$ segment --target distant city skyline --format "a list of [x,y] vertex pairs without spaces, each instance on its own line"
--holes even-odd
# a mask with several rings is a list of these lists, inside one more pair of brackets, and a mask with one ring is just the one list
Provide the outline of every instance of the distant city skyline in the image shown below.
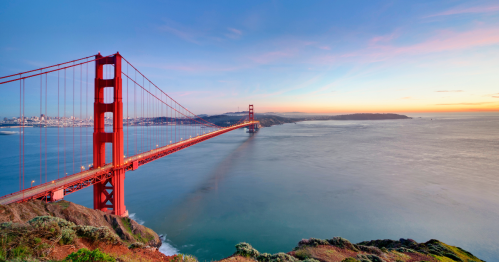
[[[2,35],[0,77],[98,53],[108,55],[118,51],[135,65],[163,90],[195,114],[217,114],[241,110],[254,103],[256,112],[352,113],[498,111],[499,104],[499,3],[495,1],[220,1],[149,1],[145,2],[123,1],[46,2],[32,1],[0,1]],[[0,92],[0,118],[16,116],[16,112],[5,109],[19,104],[11,98],[19,96],[19,90],[3,88]],[[35,112],[38,105],[30,104]]]

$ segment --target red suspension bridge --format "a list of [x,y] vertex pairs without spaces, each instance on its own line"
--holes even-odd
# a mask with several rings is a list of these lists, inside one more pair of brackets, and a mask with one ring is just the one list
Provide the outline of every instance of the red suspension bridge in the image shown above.
[[[100,54],[51,66],[7,76],[0,78],[0,92],[6,90],[8,99],[19,106],[18,116],[10,120],[10,127],[19,129],[19,191],[0,197],[0,205],[37,199],[49,202],[62,199],[67,195],[93,185],[94,209],[126,217],[127,213],[124,198],[124,186],[125,172],[135,170],[142,165],[214,137],[246,126],[252,134],[260,123],[254,119],[253,105],[249,106],[248,114],[235,123],[225,126],[218,126],[196,115],[181,105],[153,83],[128,61],[118,53],[104,57]],[[27,127],[39,128],[39,133],[30,129],[31,141],[36,136],[35,144],[39,146],[39,152],[32,152],[33,145],[26,142],[25,133]],[[33,158],[34,154],[39,154],[39,161],[25,160],[28,153]],[[35,113],[40,116],[30,118],[26,115]]]

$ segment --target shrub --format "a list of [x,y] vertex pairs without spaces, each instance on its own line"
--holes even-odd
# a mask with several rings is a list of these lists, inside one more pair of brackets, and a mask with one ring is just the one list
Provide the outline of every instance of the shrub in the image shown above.
[[358,260],[350,257],[348,258],[346,258],[341,261],[342,262],[358,262]]
[[342,248],[350,249],[354,251],[358,251],[358,249],[349,241],[348,240],[341,237],[334,237],[334,238],[327,240],[331,245]]
[[309,251],[305,249],[300,249],[296,251],[295,252],[295,257],[296,257],[301,260],[304,260],[310,258],[311,255]]
[[56,217],[48,216],[40,216],[34,218],[27,222],[31,225],[36,228],[49,228],[56,224],[61,228],[70,227],[76,226],[75,225],[75,224],[64,219]]
[[255,258],[259,256],[261,254],[249,244],[244,242],[243,242],[236,245],[235,244],[236,250],[235,255],[240,255],[244,257],[248,257]]
[[64,228],[61,230],[61,234],[62,236],[60,242],[61,244],[65,244],[65,245],[74,243],[76,238],[77,238],[75,231],[70,228]]
[[305,262],[318,262],[320,261],[312,258],[308,258],[302,261]]
[[15,248],[14,247],[11,251],[10,249],[10,257],[13,258],[18,258],[23,259],[29,257],[31,254],[26,246],[19,246]]
[[120,242],[120,240],[118,236],[112,231],[109,228],[105,227],[98,227],[79,225],[77,225],[71,228],[76,232],[77,237],[78,236],[83,237],[89,239],[93,241],[101,241],[105,242],[116,243]]
[[261,262],[269,262],[270,260],[272,255],[268,253],[261,253],[256,259]]
[[9,227],[14,223],[10,222],[3,222],[5,223],[0,223],[0,229],[4,229]]
[[298,259],[294,257],[284,253],[276,253],[278,254],[274,254],[270,257],[270,261],[273,262],[294,262],[298,261]]
[[91,251],[85,248],[83,248],[75,252],[74,252],[67,256],[63,261],[66,262],[85,262],[89,261],[92,262],[96,261],[103,262],[115,262],[116,260],[112,257],[102,252],[98,249]]
[[141,248],[145,247],[145,244],[138,242],[134,242],[136,243],[132,243],[131,246],[130,244],[128,248],[131,249],[137,248]]
[[172,258],[172,262],[198,262],[198,261],[194,256],[182,254],[177,254]]

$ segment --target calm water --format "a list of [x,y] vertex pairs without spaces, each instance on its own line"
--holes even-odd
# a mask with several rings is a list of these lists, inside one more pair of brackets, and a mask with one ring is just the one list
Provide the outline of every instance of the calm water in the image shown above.
[[[235,251],[234,245],[239,242],[249,242],[261,252],[289,251],[303,238],[330,238],[341,235],[353,242],[376,239],[412,238],[420,242],[435,238],[463,248],[488,261],[498,261],[499,253],[499,160],[499,118],[493,114],[485,115],[440,114],[407,120],[373,121],[315,121],[264,128],[252,136],[240,130],[207,141],[144,166],[126,176],[126,206],[133,217],[159,233],[166,235],[166,243],[161,250],[165,252],[178,252],[191,254],[203,261],[227,257]],[[17,158],[18,136],[0,136],[2,147],[0,166],[5,171],[1,175],[0,195],[8,193],[17,186],[18,162]],[[67,196],[67,200],[92,207],[91,188]],[[35,146],[38,130],[29,130],[25,137],[32,135]],[[33,155],[33,164],[40,160],[38,155]],[[15,174],[14,179],[8,178],[6,174]]]

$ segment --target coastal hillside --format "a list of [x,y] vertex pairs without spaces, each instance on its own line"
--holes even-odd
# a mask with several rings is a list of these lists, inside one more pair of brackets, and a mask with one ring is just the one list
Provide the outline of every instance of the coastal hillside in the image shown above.
[[[396,114],[388,113],[359,113],[357,114],[338,115],[328,116],[317,115],[307,116],[286,117],[270,114],[256,114],[255,116],[256,120],[260,121],[261,127],[269,127],[275,125],[280,125],[288,123],[294,123],[304,121],[338,120],[385,120],[408,119],[412,119],[405,115]],[[215,116],[203,117],[206,121],[211,122],[219,126],[227,126],[232,125],[236,123],[241,120],[241,116],[219,115],[213,115]]]
[[[15,203],[4,206],[0,204],[0,261],[155,261],[196,262],[193,256],[179,254],[172,256],[167,256],[157,251],[162,242],[156,233],[131,219],[111,215],[66,201],[47,203],[37,200],[24,203]],[[478,262],[482,261],[469,252],[433,239],[421,244],[411,239],[366,241],[354,244],[340,237],[325,240],[312,238],[303,240],[290,252],[273,254],[261,253],[246,243],[237,244],[235,254],[220,261],[227,262],[384,262],[455,261]]]
[[356,244],[354,244],[343,238],[339,237],[324,240],[312,238],[300,241],[296,247],[291,251],[287,253],[279,253],[275,254],[261,253],[249,244],[245,243],[240,243],[236,245],[236,252],[231,256],[220,261],[225,262],[272,262],[276,261],[283,262],[393,262],[434,262],[445,261],[449,262],[454,261],[479,262],[483,261],[476,257],[472,254],[458,247],[451,246],[437,240],[432,239],[424,243],[418,243],[411,239],[366,241]]
[[[0,205],[0,261],[43,261],[47,260],[54,261],[170,261],[173,257],[166,256],[158,251],[162,243],[159,237],[155,232],[131,219],[108,214],[101,211],[87,208],[64,200],[52,203],[47,203],[37,200],[24,203],[15,203],[7,205]],[[91,257],[95,260],[77,260],[83,257]]]

